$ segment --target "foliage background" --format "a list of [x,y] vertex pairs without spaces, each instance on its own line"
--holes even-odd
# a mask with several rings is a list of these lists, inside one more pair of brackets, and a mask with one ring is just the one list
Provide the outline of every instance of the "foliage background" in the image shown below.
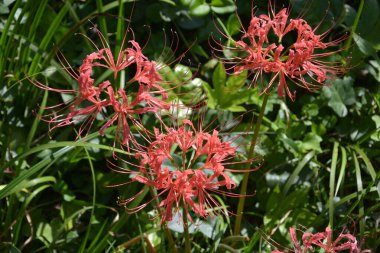
[[[220,122],[230,121],[244,110],[258,111],[262,99],[246,81],[235,87],[231,94],[231,82],[217,88],[216,60],[210,45],[210,37],[223,41],[221,22],[232,36],[239,36],[238,14],[244,26],[248,25],[251,15],[251,1],[212,0],[113,1],[99,0],[93,1],[1,0],[0,7],[0,252],[13,252],[153,252],[142,242],[146,237],[160,252],[165,252],[167,243],[157,221],[152,219],[150,206],[135,215],[128,215],[116,202],[118,196],[126,197],[140,189],[129,187],[108,188],[104,186],[124,182],[128,179],[107,169],[107,160],[112,159],[112,134],[101,139],[97,133],[90,134],[85,142],[74,142],[75,130],[67,127],[48,133],[48,124],[40,120],[44,105],[52,105],[67,99],[59,94],[47,93],[33,86],[26,76],[57,88],[68,88],[75,84],[58,62],[55,54],[60,50],[74,68],[79,66],[83,58],[95,49],[83,35],[99,43],[91,28],[95,25],[108,37],[112,48],[120,48],[121,39],[130,19],[137,41],[147,44],[143,52],[152,59],[158,59],[172,40],[178,42],[177,56],[186,51],[185,57],[171,66],[173,72],[181,81],[197,78],[181,87],[182,92],[195,91],[208,98],[209,116],[217,115]],[[315,27],[323,20],[319,32],[332,28],[329,40],[348,32],[356,30],[344,43],[349,47],[336,57],[350,66],[344,76],[339,77],[330,85],[313,94],[298,89],[296,102],[279,99],[275,93],[269,98],[256,155],[265,157],[259,171],[251,174],[249,189],[257,195],[247,200],[244,222],[243,237],[230,236],[234,217],[210,219],[195,227],[192,234],[194,250],[207,252],[239,249],[245,252],[269,252],[276,243],[290,247],[288,229],[293,226],[314,231],[323,231],[328,224],[332,224],[336,235],[346,229],[363,239],[364,247],[375,251],[379,249],[380,192],[379,188],[380,138],[380,61],[377,53],[380,48],[380,4],[375,0],[360,1],[328,0],[312,0],[275,1],[277,6],[292,4],[292,17],[300,15]],[[182,247],[180,226],[174,221],[171,226],[178,248]],[[236,210],[237,199],[221,197],[221,201],[232,211]],[[233,131],[244,131],[253,120],[248,112],[239,127]],[[258,13],[267,13],[267,1],[256,1]],[[185,105],[191,99],[184,96],[180,98]],[[136,206],[143,198],[134,201]],[[146,118],[147,125],[153,119]]]

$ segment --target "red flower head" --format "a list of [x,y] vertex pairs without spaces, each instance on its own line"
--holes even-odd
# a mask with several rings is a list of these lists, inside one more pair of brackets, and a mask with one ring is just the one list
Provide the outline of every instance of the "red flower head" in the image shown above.
[[[70,93],[75,96],[67,105],[50,115],[45,116],[50,124],[54,124],[53,128],[69,125],[77,121],[85,119],[79,130],[79,135],[84,131],[88,132],[93,124],[96,114],[101,113],[106,116],[106,123],[100,128],[99,132],[103,135],[105,130],[117,121],[117,135],[115,138],[119,140],[121,144],[128,145],[129,141],[134,141],[133,137],[131,133],[128,121],[136,125],[141,129],[145,129],[139,121],[138,115],[148,112],[156,112],[161,109],[169,109],[170,105],[163,101],[168,99],[167,91],[159,85],[164,82],[158,72],[159,65],[155,62],[150,60],[143,54],[139,44],[133,39],[128,41],[130,47],[124,48],[126,38],[124,38],[121,49],[116,59],[100,31],[96,30],[103,45],[102,49],[96,48],[96,51],[86,56],[77,74],[64,58],[59,60],[69,65],[67,69],[68,73],[77,81],[78,88],[74,90],[68,90],[54,89],[46,86],[38,82],[33,82],[36,86],[50,91],[54,91],[62,93]],[[115,82],[119,72],[133,65],[137,73],[125,84],[125,88],[119,88],[115,90],[116,84],[108,80],[96,85],[96,81],[93,76],[94,67],[107,69],[113,71]],[[68,107],[69,111],[67,114],[56,115],[62,111],[65,111]],[[48,108],[53,109],[62,105],[62,104]],[[110,112],[109,116],[105,112]]]
[[[357,244],[356,237],[349,233],[345,234],[341,233],[333,242],[332,237],[332,231],[330,228],[326,228],[325,232],[320,232],[314,234],[310,232],[304,232],[302,236],[302,245],[298,242],[296,234],[296,229],[290,227],[290,235],[293,242],[294,248],[296,253],[320,252],[321,248],[327,253],[347,252],[354,253],[360,253],[371,252],[368,250],[361,251],[360,247]],[[271,252],[274,253],[284,253],[284,252],[277,250]]]
[[[184,120],[182,125],[177,128],[166,128],[166,133],[159,132],[157,128],[155,131],[155,138],[145,150],[137,153],[136,158],[140,160],[139,171],[133,180],[139,182],[156,189],[158,193],[157,196],[163,199],[158,206],[164,209],[162,216],[161,221],[168,221],[172,220],[174,212],[178,211],[181,206],[188,216],[190,210],[202,217],[206,217],[214,213],[219,213],[221,209],[218,202],[210,193],[219,193],[231,196],[239,196],[236,194],[225,192],[221,188],[229,189],[234,189],[236,184],[231,178],[229,172],[246,172],[243,170],[234,170],[226,168],[227,161],[234,158],[236,150],[231,143],[222,141],[218,135],[218,131],[214,130],[211,134],[203,131],[197,131],[189,120]],[[143,208],[154,199],[134,209],[126,209],[131,212],[135,212]],[[132,198],[120,202],[121,205],[126,205],[138,196],[139,193]]]
[[[332,62],[324,61],[323,58],[331,55],[337,52],[319,52],[339,43],[345,38],[343,37],[331,42],[322,42],[328,33],[328,31],[317,36],[316,30],[319,26],[313,29],[306,21],[300,18],[296,19],[289,19],[289,9],[283,9],[276,14],[272,5],[271,1],[269,1],[271,14],[267,15],[253,16],[249,26],[240,40],[235,42],[236,47],[231,49],[236,50],[239,55],[232,60],[227,60],[227,63],[233,64],[233,71],[235,75],[245,70],[252,72],[254,84],[258,82],[263,86],[263,76],[269,76],[269,83],[264,87],[262,87],[262,92],[268,92],[274,83],[278,82],[277,93],[282,98],[286,93],[293,101],[296,95],[288,88],[288,81],[308,90],[313,91],[323,86],[329,75],[334,75],[343,71],[337,62]],[[285,46],[283,38],[291,32],[296,33],[295,42],[289,46]],[[272,42],[273,38],[277,38],[275,42]]]

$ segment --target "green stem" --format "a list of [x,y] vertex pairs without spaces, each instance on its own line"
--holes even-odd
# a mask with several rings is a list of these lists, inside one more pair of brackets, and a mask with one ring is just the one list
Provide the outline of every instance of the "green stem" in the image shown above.
[[189,234],[188,224],[187,213],[183,213],[183,222],[184,230],[185,246],[185,251],[186,253],[190,253],[191,251],[191,246]]
[[169,229],[166,222],[163,224],[165,233],[169,244],[170,252],[176,253],[178,252],[176,247],[175,244],[172,234]]
[[86,147],[84,145],[84,148],[89,164],[91,170],[92,182],[93,193],[91,214],[84,240],[82,240],[82,242],[79,252],[85,252],[86,245],[91,231],[91,227],[93,220],[95,217],[96,196],[96,179],[95,170],[92,162],[91,157]]
[[356,31],[360,18],[362,13],[365,1],[366,0],[361,0],[356,17],[354,21],[354,23],[352,27],[351,32],[346,44],[346,50],[348,50],[351,46],[353,38],[353,35]]
[[[249,176],[249,172],[245,172],[244,175],[241,188],[239,200],[238,205],[237,213],[234,230],[234,235],[239,235],[240,231],[244,208],[247,189]],[[259,133],[260,128],[264,114],[265,109],[268,99],[269,95],[265,93],[264,97],[260,111],[260,113],[255,125],[254,134],[252,138],[252,139],[247,158],[249,160],[253,158],[254,149],[256,145],[257,140]],[[248,162],[246,170],[250,168],[251,164],[252,163]]]

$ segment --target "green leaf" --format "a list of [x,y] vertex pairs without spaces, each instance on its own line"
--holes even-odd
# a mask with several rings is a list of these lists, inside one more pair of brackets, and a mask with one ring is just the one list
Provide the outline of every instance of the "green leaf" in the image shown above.
[[[56,181],[56,179],[54,177],[50,176],[46,176],[44,177],[38,177],[28,181],[29,180],[25,180],[20,183],[14,188],[10,191],[7,192],[5,196],[7,196],[15,193],[18,192],[23,189],[27,189],[37,185],[39,184],[48,183],[55,183]],[[5,187],[0,186],[1,187],[0,189]]]
[[211,8],[215,13],[220,14],[230,13],[235,11],[236,10],[236,6],[233,0],[212,0],[211,3]]
[[373,33],[373,29],[377,22],[378,22],[378,18],[380,14],[380,11],[379,4],[378,0],[365,0],[364,8],[363,9],[357,29],[357,31],[360,31],[362,36],[366,37],[366,35],[371,35],[369,34]]
[[358,35],[359,34],[354,33],[353,36],[353,38],[359,49],[362,53],[368,56],[373,56],[377,58],[377,54],[373,44]]
[[177,64],[174,69],[174,72],[178,79],[182,82],[187,82],[191,80],[192,76],[192,72],[189,67],[186,66],[181,64]]
[[207,82],[203,82],[202,85],[203,88],[206,94],[207,98],[207,104],[209,108],[214,109],[216,108],[217,104],[217,96],[216,98],[215,93]]
[[338,191],[342,182],[344,178],[346,169],[347,161],[347,153],[344,147],[341,147],[341,163],[340,170],[336,186],[336,188],[334,196],[337,196]]
[[[353,153],[354,162],[356,179],[357,186],[357,190],[358,192],[362,192],[363,190],[363,183],[361,175],[360,167],[357,157],[355,153]],[[359,204],[359,215],[360,219],[359,223],[359,227],[361,235],[362,236],[363,236],[365,223],[364,222],[364,203],[362,195],[360,195],[358,196]]]
[[372,135],[371,134],[371,139],[373,139],[375,141],[380,141],[380,117],[379,115],[375,115],[371,117],[373,121],[374,121],[376,125],[376,129]]
[[194,0],[190,5],[190,15],[194,16],[199,17],[207,15],[210,11],[210,6],[204,1],[206,0]]
[[304,156],[304,157],[299,163],[292,173],[289,177],[284,187],[282,192],[283,196],[286,196],[291,187],[295,182],[296,177],[298,176],[301,171],[310,160],[314,157],[315,153],[316,152],[312,151],[310,152]]
[[0,14],[8,14],[10,11],[7,5],[0,3]]
[[176,3],[174,1],[170,0],[159,0],[162,2],[169,4],[173,6],[176,6]]
[[237,90],[242,87],[247,79],[248,71],[246,70],[237,75],[233,75],[229,77],[226,83],[226,86],[233,91]]
[[53,241],[53,235],[52,228],[49,223],[39,223],[37,229],[36,233],[36,237],[46,244],[48,245],[49,244]]
[[332,156],[331,169],[330,173],[329,188],[330,192],[329,193],[329,199],[328,203],[329,207],[329,225],[332,230],[334,227],[334,197],[335,181],[335,177],[337,165],[338,153],[339,144],[338,142],[334,142],[334,144]]
[[183,5],[187,6],[191,4],[192,0],[180,0],[180,3]]
[[220,61],[213,73],[212,81],[213,83],[214,89],[216,93],[215,95],[217,96],[218,100],[222,100],[223,99],[224,91],[226,80],[226,72],[224,66]]
[[244,112],[247,110],[242,106],[237,105],[233,105],[229,107],[226,109],[232,112]]
[[323,87],[323,94],[328,100],[328,106],[331,107],[336,114],[341,117],[345,117],[348,112],[346,105],[351,105],[356,102],[355,93],[353,86],[353,79],[350,77],[344,77],[344,79],[337,79],[331,86],[327,86]]
[[239,33],[241,28],[241,24],[239,19],[237,15],[236,14],[232,14],[228,19],[227,23],[227,27],[226,27],[228,32],[230,36],[233,35],[237,34]]
[[322,143],[322,138],[319,136],[313,133],[307,133],[302,142],[302,148],[306,150],[314,150],[320,152],[322,152],[320,145],[321,141]]
[[[373,181],[377,180],[376,179],[376,172],[373,166],[365,152],[360,148],[358,147],[360,146],[355,145],[354,148],[359,155],[360,155],[364,162],[366,166],[367,170],[367,171],[370,175]],[[379,191],[380,193],[380,188]]]
[[199,5],[191,8],[190,11],[190,15],[197,16],[198,16],[198,17],[207,15],[210,11],[210,6],[206,3]]

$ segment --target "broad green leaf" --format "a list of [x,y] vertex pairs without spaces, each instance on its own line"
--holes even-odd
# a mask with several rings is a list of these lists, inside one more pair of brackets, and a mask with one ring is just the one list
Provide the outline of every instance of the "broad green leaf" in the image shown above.
[[369,73],[376,79],[376,81],[380,83],[380,61],[378,60],[370,60],[369,62],[368,69]]
[[0,14],[8,14],[10,11],[7,5],[0,3]]
[[227,31],[228,31],[230,36],[233,35],[237,34],[239,33],[241,28],[241,24],[239,19],[237,15],[232,13],[228,19],[227,24]]
[[373,33],[373,28],[376,24],[378,22],[378,18],[380,14],[380,11],[379,4],[378,0],[365,0],[364,8],[363,9],[361,17],[360,15],[360,20],[356,31],[360,31],[362,36],[371,35],[369,34]]
[[226,72],[224,66],[220,61],[213,73],[212,81],[213,83],[214,89],[216,93],[215,95],[217,96],[218,100],[223,99],[225,85],[226,83]]
[[36,237],[47,245],[49,245],[53,240],[53,233],[52,228],[49,223],[39,223],[37,227],[36,236]]
[[351,27],[354,24],[355,18],[357,14],[355,9],[349,5],[347,4],[344,5],[344,10],[345,14],[344,21],[347,25]]
[[308,151],[309,150],[314,150],[320,152],[322,152],[320,145],[321,141],[322,143],[322,138],[319,136],[313,133],[307,133],[302,142],[302,148]]
[[286,149],[293,153],[296,156],[301,153],[302,153],[302,142],[300,141],[295,141],[291,139],[284,133],[283,133],[281,129],[276,132],[279,134],[280,139],[283,143]]
[[323,94],[328,100],[328,106],[332,108],[337,115],[341,117],[345,117],[348,112],[346,105],[350,105],[354,104],[356,100],[355,96],[355,92],[353,88],[353,79],[350,77],[344,77],[344,79],[337,79],[331,86],[327,86],[323,87]]
[[187,82],[191,80],[192,76],[192,72],[189,67],[186,66],[181,64],[177,64],[174,68],[174,72],[178,79],[182,82]]
[[243,71],[239,74],[238,75],[234,75],[230,76],[227,80],[226,85],[229,90],[230,88],[232,93],[233,92],[237,90],[242,87],[247,79],[248,71],[246,70],[244,71]]
[[376,52],[376,51],[373,44],[358,35],[359,34],[354,33],[353,36],[353,38],[359,49],[362,53],[368,56],[373,56],[377,58],[378,58]]
[[210,6],[206,3],[204,4],[202,4],[194,7],[190,9],[190,14],[194,16],[198,16],[199,17],[207,15],[210,11]]
[[375,115],[371,117],[373,121],[374,121],[376,125],[376,129],[372,135],[371,134],[371,139],[375,140],[376,141],[380,141],[380,117],[379,115]]
[[233,0],[212,0],[211,3],[211,8],[215,13],[220,14],[230,13],[235,11],[236,10],[236,6]]

